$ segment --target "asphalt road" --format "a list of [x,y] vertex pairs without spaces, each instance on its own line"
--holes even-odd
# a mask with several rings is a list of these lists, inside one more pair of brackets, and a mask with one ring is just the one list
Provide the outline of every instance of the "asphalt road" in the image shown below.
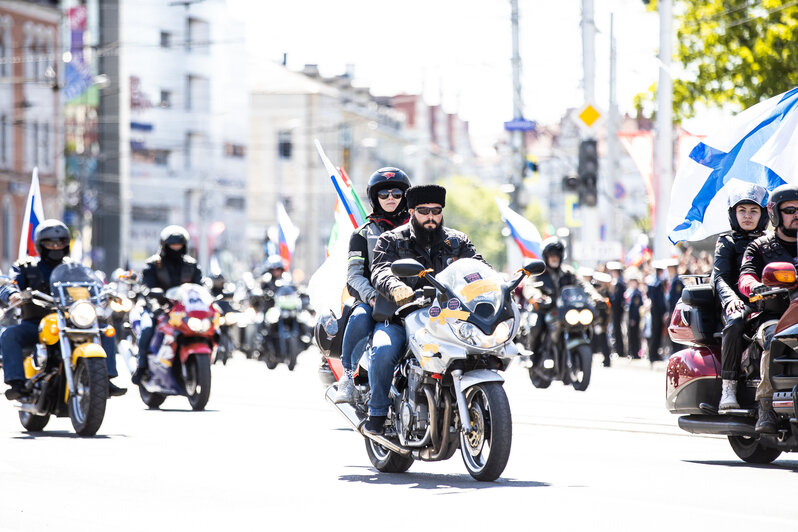
[[755,525],[798,530],[798,510],[793,493],[798,456],[784,455],[771,466],[750,466],[736,458],[724,437],[698,437],[682,432],[664,406],[664,362],[652,368],[644,361],[620,360],[609,370],[595,363],[593,379],[586,393],[555,383],[547,390],[533,389],[525,370],[513,364],[505,375],[514,421],[512,454],[502,477],[494,483],[473,482],[457,454],[446,462],[416,462],[406,474],[380,474],[369,464],[362,439],[323,398],[323,387],[317,377],[318,353],[304,352],[294,373],[281,366],[270,372],[264,364],[237,356],[226,366],[214,365],[211,398],[206,412],[192,412],[185,397],[168,398],[160,410],[146,410],[135,389],[111,401],[98,437],[85,439],[75,436],[68,418],[52,419],[43,433],[25,433],[11,404],[0,403],[0,531],[189,530],[353,530],[365,527],[382,530],[486,529],[533,530],[746,530]]

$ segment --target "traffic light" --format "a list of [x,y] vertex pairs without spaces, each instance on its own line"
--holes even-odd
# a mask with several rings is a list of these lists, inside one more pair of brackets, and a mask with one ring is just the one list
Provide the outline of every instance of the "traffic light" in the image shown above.
[[580,184],[580,203],[586,206],[596,206],[597,200],[598,157],[596,140],[588,139],[581,142],[579,148],[578,173]]

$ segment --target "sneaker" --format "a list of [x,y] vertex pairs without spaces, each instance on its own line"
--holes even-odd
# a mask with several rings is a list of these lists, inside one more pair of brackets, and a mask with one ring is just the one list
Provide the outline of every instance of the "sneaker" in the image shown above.
[[352,378],[343,375],[338,382],[337,391],[333,401],[335,404],[346,403],[354,403],[358,394],[357,388],[355,386]]
[[19,380],[15,380],[8,383],[10,387],[9,389],[5,391],[5,397],[9,400],[17,400],[31,395],[31,392],[27,389],[26,389],[24,381]]
[[722,393],[718,409],[720,410],[739,409],[740,406],[736,398],[736,393],[737,381],[724,379],[722,382]]
[[369,415],[368,419],[364,425],[364,431],[371,434],[379,435],[383,434],[384,426],[387,416],[375,416]]
[[128,388],[123,388],[116,386],[109,378],[108,385],[108,389],[110,398],[111,397],[121,396],[126,394]]
[[772,408],[773,407],[768,405],[765,409],[760,406],[758,419],[754,430],[758,433],[766,433],[771,434],[777,432],[777,428],[778,418]]

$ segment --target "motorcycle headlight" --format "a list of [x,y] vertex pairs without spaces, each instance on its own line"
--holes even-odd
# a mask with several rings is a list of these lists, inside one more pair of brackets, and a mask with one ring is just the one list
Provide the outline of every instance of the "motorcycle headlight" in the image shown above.
[[97,313],[94,305],[87,301],[80,301],[74,304],[73,304],[69,311],[69,317],[71,322],[78,328],[88,328],[94,325],[97,318]]
[[476,328],[470,323],[464,322],[460,322],[460,323],[453,325],[452,329],[457,337],[462,341],[471,345],[476,345],[475,335],[476,333]]
[[283,310],[292,310],[297,309],[301,305],[301,301],[297,297],[293,296],[281,296],[276,299],[276,306]]
[[191,330],[195,332],[202,333],[206,332],[210,329],[211,325],[211,321],[207,318],[202,319],[195,317],[190,317],[187,321],[187,325]]
[[566,312],[565,317],[565,321],[570,325],[575,325],[579,323],[580,317],[580,311],[576,309],[571,309]]
[[112,311],[118,313],[124,313],[128,312],[132,309],[133,305],[132,299],[125,298],[121,298],[117,300],[111,300],[109,305]]
[[266,311],[265,316],[265,321],[271,324],[278,323],[280,316],[280,309],[276,307],[271,307]]
[[499,324],[496,328],[492,336],[495,342],[499,344],[506,342],[509,338],[512,330],[513,320],[508,320]]
[[593,313],[590,309],[582,309],[579,313],[578,321],[583,325],[588,325],[592,323],[594,318]]

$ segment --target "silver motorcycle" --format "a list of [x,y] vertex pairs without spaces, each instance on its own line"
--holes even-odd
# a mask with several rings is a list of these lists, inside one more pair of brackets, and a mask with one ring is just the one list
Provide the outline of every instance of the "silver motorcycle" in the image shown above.
[[[437,461],[449,459],[459,448],[469,474],[478,481],[493,481],[501,475],[509,459],[512,437],[511,411],[499,370],[505,370],[518,352],[512,341],[520,325],[519,309],[512,299],[512,292],[525,276],[538,275],[545,270],[544,262],[536,260],[530,263],[508,282],[486,264],[474,259],[458,259],[436,276],[413,259],[403,259],[392,263],[391,272],[400,277],[423,277],[432,285],[416,291],[415,301],[397,309],[393,317],[404,325],[407,339],[406,350],[395,371],[390,392],[392,403],[383,434],[375,435],[363,431],[370,394],[367,374],[370,338],[355,349],[362,354],[355,380],[359,395],[354,403],[334,404],[338,383],[328,386],[326,397],[364,437],[368,456],[375,468],[383,472],[406,472],[414,460]],[[332,363],[336,379],[340,378],[341,363]]]

